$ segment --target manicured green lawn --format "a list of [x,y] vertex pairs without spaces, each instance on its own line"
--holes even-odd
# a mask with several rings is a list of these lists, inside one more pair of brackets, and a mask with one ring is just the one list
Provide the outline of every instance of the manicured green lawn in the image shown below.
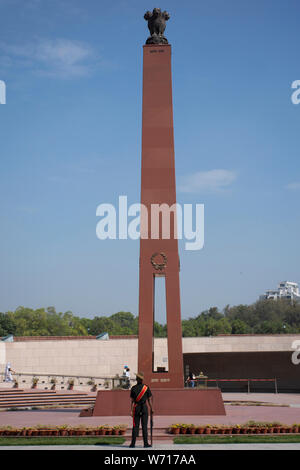
[[[0,437],[0,446],[53,445],[122,445],[125,441],[125,437],[98,437],[94,436],[88,437],[75,437]],[[288,434],[290,435],[280,435],[276,436],[272,435],[224,436],[190,436],[174,437],[174,444],[221,444],[274,443],[300,443],[300,435]]]
[[8,446],[41,445],[120,445],[125,442],[125,438],[121,437],[115,437],[111,438],[107,437],[82,437],[77,437],[0,437],[0,446]]
[[289,435],[265,435],[225,436],[186,436],[178,437],[174,438],[174,444],[223,444],[246,443],[300,443],[300,435],[287,434]]

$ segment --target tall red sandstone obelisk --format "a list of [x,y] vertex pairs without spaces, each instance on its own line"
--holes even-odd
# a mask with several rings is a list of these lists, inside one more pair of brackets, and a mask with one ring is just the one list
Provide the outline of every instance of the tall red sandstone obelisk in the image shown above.
[[[197,388],[184,388],[182,344],[180,309],[178,244],[172,229],[170,236],[166,238],[161,230],[155,233],[156,238],[151,238],[154,226],[150,210],[152,204],[173,206],[176,202],[172,99],[171,68],[171,48],[163,34],[165,27],[165,21],[169,19],[168,13],[156,8],[152,11],[145,14],[151,35],[144,47],[143,80],[142,166],[141,185],[141,202],[147,210],[141,214],[140,267],[139,329],[138,352],[138,367],[145,375],[145,381],[153,390],[155,415],[181,416],[186,415],[226,415],[220,389],[216,388],[203,389]],[[168,339],[168,370],[164,372],[154,371],[153,350],[154,288],[156,275],[165,277]],[[98,390],[94,407],[88,410],[82,410],[79,416],[128,416],[130,407],[130,390],[116,389],[110,390]],[[149,217],[144,217],[147,211]]]
[[[142,158],[141,181],[141,204],[147,208],[148,217],[141,216],[139,303],[138,369],[144,372],[146,382],[153,388],[180,388],[184,387],[183,370],[182,339],[180,297],[178,241],[174,236],[174,214],[170,217],[170,238],[163,238],[161,216],[158,238],[153,238],[154,221],[151,217],[151,204],[159,205],[166,204],[170,207],[176,204],[176,193],[174,147],[171,60],[171,45],[159,43],[154,44],[161,39],[154,32],[154,40],[143,46],[143,100],[142,123]],[[168,342],[168,370],[164,372],[158,372],[154,370],[154,339],[153,335],[155,296],[155,276],[165,276],[166,310]]]

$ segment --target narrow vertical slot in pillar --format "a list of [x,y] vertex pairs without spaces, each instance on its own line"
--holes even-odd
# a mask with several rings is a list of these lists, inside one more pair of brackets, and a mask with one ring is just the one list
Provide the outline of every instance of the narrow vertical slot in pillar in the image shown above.
[[164,275],[154,275],[153,280],[154,284],[153,289],[153,294],[154,296],[153,303],[153,355],[152,372],[168,372],[169,368],[168,359],[168,338],[167,325],[166,302],[166,284]]

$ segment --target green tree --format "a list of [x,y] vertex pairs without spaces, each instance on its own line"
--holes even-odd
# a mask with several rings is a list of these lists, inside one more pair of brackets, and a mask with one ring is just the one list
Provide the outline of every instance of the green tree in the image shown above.
[[250,326],[242,320],[241,321],[238,317],[231,322],[231,329],[232,329],[231,333],[234,334],[248,334],[252,331]]
[[189,320],[183,320],[182,323],[182,336],[185,337],[193,337],[197,336],[197,332],[194,323],[190,318]]
[[13,320],[12,316],[7,313],[0,313],[0,336],[5,337],[3,336],[12,335],[10,334],[14,335],[16,331],[16,326],[14,321]]
[[230,334],[231,332],[231,327],[230,323],[227,319],[223,318],[219,320],[215,320],[212,318],[208,318],[205,323],[204,336],[215,336],[221,334]]
[[129,312],[125,312],[121,311],[123,312],[118,312],[112,315],[110,318],[116,325],[118,325],[123,328],[133,328],[135,319],[133,314]]
[[154,337],[161,337],[159,338],[167,337],[167,329],[166,325],[161,325],[160,323],[156,322],[154,322]]
[[96,336],[102,333],[108,332],[106,333],[112,334],[114,326],[114,324],[112,320],[108,317],[100,317],[96,316],[91,320],[89,333],[92,335]]

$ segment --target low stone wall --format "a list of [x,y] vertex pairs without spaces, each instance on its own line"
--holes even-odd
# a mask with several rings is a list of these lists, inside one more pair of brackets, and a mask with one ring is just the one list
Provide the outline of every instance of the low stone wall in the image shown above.
[[183,353],[214,353],[237,352],[255,352],[288,351],[292,351],[294,341],[299,341],[300,346],[300,334],[279,334],[277,335],[221,335],[213,337],[195,337],[183,338]]
[[[6,347],[6,361],[10,362],[13,369],[17,372],[39,374],[52,374],[109,377],[117,374],[122,375],[124,364],[128,365],[131,371],[136,372],[137,364],[137,339],[128,339],[102,341],[94,339],[65,341],[58,340],[48,341],[31,341],[4,343]],[[5,361],[2,362],[2,369],[5,365]]]
[[0,367],[1,369],[6,366],[5,365],[7,361],[6,358],[6,343],[0,341]]
[[[4,370],[6,362],[10,362],[13,369],[17,372],[23,373],[56,375],[54,374],[106,377],[111,377],[122,374],[124,365],[129,365],[132,379],[137,371],[138,337],[112,338],[108,340],[99,340],[92,338],[46,338],[37,338],[17,338],[12,342],[0,342],[0,372]],[[225,353],[260,352],[288,352],[292,353],[294,341],[300,341],[300,334],[298,335],[235,335],[211,337],[183,338],[183,352],[185,357],[190,354],[213,353],[221,354]],[[154,342],[154,360],[155,366],[167,366],[167,340],[163,338],[156,338]],[[294,372],[298,374],[297,366]]]

